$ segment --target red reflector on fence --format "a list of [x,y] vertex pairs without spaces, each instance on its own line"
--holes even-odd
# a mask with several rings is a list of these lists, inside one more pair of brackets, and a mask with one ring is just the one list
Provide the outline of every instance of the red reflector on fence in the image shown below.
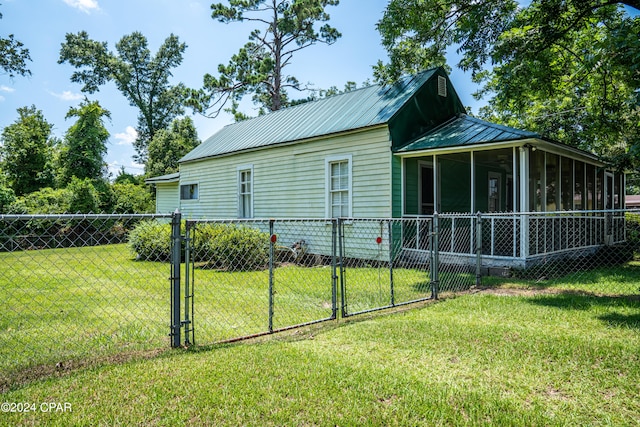
[[376,239],[376,243],[379,244],[383,243],[382,242],[382,238],[381,237],[377,237]]
[[277,241],[277,236],[276,234],[272,234],[270,237],[270,241],[273,243],[276,243]]

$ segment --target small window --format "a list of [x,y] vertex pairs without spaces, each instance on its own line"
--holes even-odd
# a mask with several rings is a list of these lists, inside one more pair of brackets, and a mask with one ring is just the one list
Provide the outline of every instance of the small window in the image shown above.
[[241,218],[253,218],[253,170],[252,166],[238,167],[238,216]]
[[327,158],[326,162],[327,178],[327,216],[334,218],[342,217],[344,218],[352,216],[351,174],[351,156],[345,156],[347,157]]
[[183,200],[197,200],[198,198],[198,184],[186,184],[180,186],[180,199]]

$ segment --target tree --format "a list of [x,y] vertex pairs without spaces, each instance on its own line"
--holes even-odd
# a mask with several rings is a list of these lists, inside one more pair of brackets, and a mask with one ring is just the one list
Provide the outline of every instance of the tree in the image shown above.
[[110,112],[102,108],[98,102],[85,99],[78,108],[70,108],[65,118],[75,117],[79,118],[67,131],[59,153],[59,183],[66,186],[74,176],[82,180],[86,178],[94,180],[102,179],[106,171],[106,165],[104,158],[107,152],[106,144],[109,137],[109,133],[104,125],[103,117],[110,118]]
[[[499,64],[484,77],[485,88],[479,94],[492,94],[489,104],[480,111],[484,117],[514,126],[530,129],[557,140],[595,153],[622,168],[630,166],[630,162],[634,157],[637,162],[640,157],[636,151],[640,148],[640,84],[638,72],[626,64],[631,50],[640,60],[640,46],[637,35],[640,30],[640,20],[627,22],[622,13],[611,8],[601,10],[591,20],[585,21],[579,30],[570,30],[560,43],[554,44],[537,54],[521,54],[517,63],[510,61]],[[635,47],[625,45],[625,41],[619,39],[621,28],[627,25],[635,25]],[[625,29],[624,34],[632,34]]]
[[137,129],[138,137],[134,143],[136,161],[143,163],[147,160],[147,146],[158,130],[168,127],[173,119],[184,112],[183,105],[186,88],[183,84],[169,85],[169,79],[172,75],[171,70],[181,64],[186,44],[180,43],[178,37],[172,34],[167,38],[153,58],[149,50],[146,37],[138,32],[125,36],[117,43],[115,53],[107,50],[107,43],[90,40],[86,31],[75,34],[68,33],[60,51],[59,63],[68,62],[78,70],[71,75],[71,81],[84,84],[82,91],[88,93],[94,93],[102,86],[111,80],[132,105],[139,110]]
[[638,8],[639,1],[591,0],[533,0],[527,7],[519,7],[515,0],[391,0],[378,28],[390,56],[388,64],[378,63],[374,73],[378,80],[391,81],[404,73],[444,64],[448,46],[456,44],[461,58],[458,67],[471,72],[474,80],[484,85],[475,97],[489,96],[489,106],[482,111],[484,117],[525,127],[612,158],[618,157],[624,145],[638,146],[638,103],[640,96],[640,43],[638,39],[639,21],[622,11],[622,4]]
[[[15,75],[27,76],[32,74],[27,67],[26,63],[31,60],[29,50],[24,47],[23,43],[15,39],[13,34],[9,34],[6,38],[0,37],[0,69],[12,79]],[[0,20],[3,16],[0,12]]]
[[0,151],[0,165],[6,175],[9,187],[19,196],[35,191],[41,188],[51,186],[54,180],[53,164],[54,151],[58,142],[51,137],[52,125],[46,121],[41,111],[32,105],[31,107],[22,107],[17,110],[19,117],[14,123],[5,127],[2,133]]
[[92,182],[92,180],[87,178],[81,179],[74,176],[71,180],[66,188],[69,194],[69,212],[74,213],[100,213],[100,198],[98,193]]
[[140,185],[144,184],[144,177],[141,175],[135,175],[128,173],[122,164],[114,180],[114,184],[127,184],[127,183],[136,185]]
[[176,172],[178,171],[178,161],[191,150],[200,144],[195,127],[191,118],[187,117],[180,119],[175,119],[172,124],[170,129],[160,130],[149,144],[148,151],[149,156],[148,161],[145,166],[145,174],[150,177],[163,175]]
[[0,213],[7,213],[9,207],[15,200],[15,195],[14,191],[10,188],[6,186],[6,184],[3,172],[0,169]]
[[151,194],[148,189],[141,185],[137,185],[132,183],[115,183],[113,186],[114,198],[113,213],[126,214],[152,213],[155,209],[154,201]]
[[238,103],[246,94],[253,93],[253,102],[260,106],[260,112],[275,111],[287,106],[289,101],[287,89],[304,90],[296,77],[286,74],[286,67],[291,64],[295,53],[318,43],[332,44],[342,35],[327,23],[317,28],[316,23],[329,21],[330,15],[324,11],[327,6],[338,5],[339,0],[229,0],[229,7],[220,3],[211,5],[212,11],[212,18],[224,23],[249,21],[265,27],[251,31],[248,41],[230,61],[227,65],[219,64],[218,71],[221,76],[217,78],[209,74],[205,74],[203,88],[198,91],[192,91],[191,105],[197,111],[211,117],[217,116],[229,100],[233,103],[230,110],[239,119],[247,117],[237,112]]

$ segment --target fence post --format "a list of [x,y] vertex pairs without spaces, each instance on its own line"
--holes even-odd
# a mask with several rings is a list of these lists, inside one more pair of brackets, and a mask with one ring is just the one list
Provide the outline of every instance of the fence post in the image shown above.
[[344,254],[344,229],[343,222],[342,218],[337,218],[338,238],[338,262],[340,273],[341,315],[342,319],[347,317],[347,308],[345,277]]
[[388,224],[388,230],[389,252],[389,267],[390,289],[390,300],[391,306],[395,306],[395,301],[394,278],[393,274],[394,264],[394,251],[393,230],[392,232],[393,226],[393,219],[389,219]]
[[482,276],[481,272],[482,262],[482,215],[478,211],[476,221],[476,286],[481,286]]
[[268,322],[268,326],[269,332],[273,332],[274,301],[274,256],[275,244],[277,240],[277,236],[274,233],[274,220],[270,218],[269,223],[269,233],[270,237],[269,256],[269,301]]
[[431,264],[431,277],[432,299],[438,299],[439,285],[439,241],[438,237],[439,233],[438,214],[436,211],[433,215],[432,228],[432,232],[430,233],[431,245],[431,253],[432,257]]
[[172,216],[171,239],[171,294],[171,347],[176,348],[181,346],[181,330],[180,307],[181,297],[180,293],[181,277],[180,273],[181,261],[181,246],[182,242],[181,229],[181,213],[176,209]]
[[337,273],[337,222],[334,218],[332,221],[332,249],[331,253],[332,257],[332,318],[335,319],[337,318],[337,282],[338,278]]
[[[193,288],[190,288],[191,280],[191,272],[192,265],[191,254],[192,238],[195,237],[191,235],[191,225],[187,222],[185,225],[185,233],[184,237],[185,247],[184,251],[185,275],[184,319],[181,321],[181,325],[185,325],[185,345],[188,346],[195,344],[194,331],[192,324],[193,320],[189,313],[193,314],[193,303],[194,305],[193,297],[194,295]],[[188,336],[192,333],[192,339]]]

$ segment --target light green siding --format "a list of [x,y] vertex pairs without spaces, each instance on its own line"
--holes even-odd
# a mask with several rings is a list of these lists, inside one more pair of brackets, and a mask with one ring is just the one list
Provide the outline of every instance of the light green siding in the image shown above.
[[419,200],[419,175],[418,158],[407,158],[404,165],[405,171],[405,200],[404,213],[410,215],[417,215],[420,213]]
[[391,217],[391,155],[388,129],[384,125],[359,131],[335,135],[284,146],[272,146],[267,148],[181,164],[180,183],[195,182],[199,183],[199,201],[182,201],[181,210],[186,218],[236,218],[238,214],[238,189],[237,172],[239,167],[253,166],[253,212],[255,218],[323,218],[327,216],[326,201],[326,159],[331,156],[350,156],[352,163],[352,211],[354,218]]
[[173,182],[171,183],[160,183],[156,184],[156,212],[164,214],[167,213],[173,213],[179,206],[179,182]]
[[402,178],[402,158],[393,155],[391,159],[392,177],[392,217],[397,218],[402,217],[403,213]]

